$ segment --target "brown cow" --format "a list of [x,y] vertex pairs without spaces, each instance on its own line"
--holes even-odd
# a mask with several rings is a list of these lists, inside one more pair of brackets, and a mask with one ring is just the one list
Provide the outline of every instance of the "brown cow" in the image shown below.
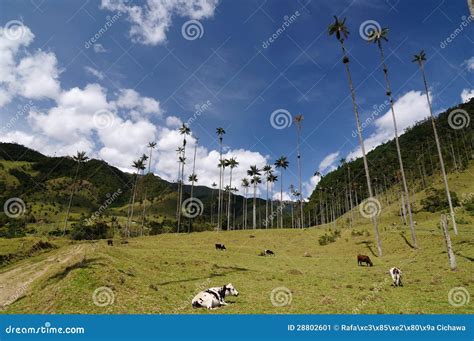
[[364,262],[367,266],[373,266],[373,264],[369,257],[369,256],[359,254],[357,257],[358,265],[363,265]]

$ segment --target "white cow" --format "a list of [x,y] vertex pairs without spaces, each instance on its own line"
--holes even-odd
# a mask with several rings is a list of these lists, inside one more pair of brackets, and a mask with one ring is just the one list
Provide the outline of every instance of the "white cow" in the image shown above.
[[218,307],[228,305],[225,301],[225,296],[231,295],[234,296],[238,296],[239,292],[230,283],[221,287],[213,287],[199,293],[193,298],[192,302],[192,306],[195,308],[204,307],[208,309],[213,309]]
[[390,268],[389,272],[393,281],[393,285],[396,286],[403,286],[402,281],[402,273],[400,269],[396,267],[391,267],[393,268]]

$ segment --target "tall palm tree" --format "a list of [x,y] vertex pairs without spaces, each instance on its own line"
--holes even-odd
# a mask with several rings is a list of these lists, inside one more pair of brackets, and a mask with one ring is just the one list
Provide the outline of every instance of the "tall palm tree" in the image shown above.
[[229,159],[227,163],[230,170],[229,188],[230,188],[228,195],[228,203],[227,222],[227,230],[230,230],[230,226],[231,208],[231,204],[232,184],[232,173],[234,168],[238,167],[239,163],[234,157],[233,157]]
[[274,215],[273,206],[273,184],[278,180],[278,176],[277,176],[272,173],[270,173],[267,177],[266,181],[268,182],[266,183],[270,183],[270,210],[271,212],[270,216],[271,222],[271,227],[273,228]]
[[[228,160],[226,159],[220,159],[218,165],[218,166],[220,170],[220,179],[222,187],[221,189],[220,202],[218,202],[218,219],[222,220],[222,218],[224,210],[224,188],[225,172],[225,168],[226,168],[228,164]],[[219,231],[222,227],[222,221],[219,223],[218,221],[219,226],[218,229]]]
[[152,154],[153,148],[154,150],[157,144],[157,143],[153,141],[148,143],[148,148],[150,149],[149,156],[148,169],[148,173],[150,173],[151,169]]
[[180,128],[179,127],[179,132],[183,137],[183,152],[181,158],[180,156],[181,168],[181,178],[179,196],[179,208],[178,212],[177,229],[178,234],[180,230],[181,218],[182,209],[181,208],[183,197],[184,174],[184,168],[186,157],[185,158],[186,146],[186,142],[187,144],[186,137],[188,135],[190,135],[191,131],[189,127],[188,128],[184,122]]
[[219,145],[219,156],[220,154],[219,161],[219,182],[218,203],[218,222],[217,227],[219,231],[221,228],[221,212],[222,200],[223,174],[223,170],[224,170],[222,162],[222,149],[223,135],[225,134],[225,130],[221,127],[217,127],[219,128],[216,128],[216,134],[218,135]]
[[[272,174],[272,166],[267,164],[262,169],[264,173],[266,182],[266,197],[265,216],[266,218],[264,219],[268,220],[269,216],[268,202],[269,198],[269,184],[270,184],[268,180],[269,175]],[[267,228],[268,224],[266,227]]]
[[214,191],[217,186],[218,185],[214,182],[213,181],[212,185],[211,185],[213,189],[211,191],[211,226],[213,223],[213,211],[214,203],[213,199],[214,195]]
[[[198,180],[197,181],[197,176],[195,173],[196,158],[198,142],[199,140],[196,136],[195,139],[194,153],[193,162],[192,173],[193,174],[189,175],[188,179],[191,183],[191,192],[190,197],[193,198],[194,189],[194,185]],[[188,234],[190,232],[191,226],[191,218],[189,218]]]
[[389,99],[390,106],[394,128],[394,132],[397,151],[399,166],[403,184],[403,194],[405,197],[405,201],[408,214],[412,241],[415,248],[417,248],[417,242],[413,220],[412,216],[412,212],[409,194],[401,152],[398,135],[398,129],[394,107],[394,103],[391,89],[391,85],[388,76],[388,68],[385,61],[385,57],[382,42],[384,41],[388,41],[388,28],[384,28],[380,29],[375,29],[368,35],[368,41],[376,44],[379,50],[386,84],[386,94]]
[[182,147],[178,147],[176,150],[178,158],[178,170],[177,185],[178,189],[177,202],[176,215],[176,219],[178,219],[179,209],[180,211],[180,205],[179,201],[181,186],[180,188],[181,176],[181,158],[183,154],[184,150],[184,148]]
[[76,182],[80,166],[80,165],[88,160],[88,157],[86,156],[86,152],[81,152],[77,151],[76,155],[72,156],[73,160],[77,163],[76,165],[76,169],[75,174],[73,180],[73,184],[68,204],[68,206],[65,219],[63,231],[63,235],[65,235],[71,208],[73,197],[75,193],[76,189]]
[[450,210],[450,213],[453,225],[453,229],[456,235],[458,234],[454,211],[453,207],[446,173],[445,168],[441,147],[438,135],[434,116],[432,110],[431,102],[429,96],[427,82],[425,73],[424,68],[424,63],[426,60],[426,55],[423,49],[419,54],[414,56],[413,62],[417,62],[421,71],[425,89],[425,92],[429,109],[433,130],[440,162],[443,179],[444,183],[449,206]]
[[132,191],[132,195],[131,199],[129,203],[129,215],[127,220],[126,229],[126,237],[130,237],[130,231],[131,223],[133,219],[134,211],[134,206],[136,195],[138,180],[140,171],[146,169],[145,164],[143,158],[139,158],[138,160],[134,161],[133,160],[132,167],[136,169],[135,179]]
[[281,176],[280,185],[281,185],[280,196],[280,209],[279,207],[280,215],[280,228],[283,228],[283,207],[284,209],[283,200],[283,170],[287,169],[289,165],[289,163],[287,160],[286,156],[281,156],[274,164],[278,170],[279,169],[281,168],[280,172]]
[[[359,141],[362,153],[366,177],[368,189],[369,198],[373,198],[372,186],[371,181],[366,154],[364,142],[362,135],[359,116],[357,102],[356,104],[355,92],[349,67],[349,58],[344,43],[346,37],[347,39],[349,32],[345,24],[346,19],[340,20],[334,15],[335,21],[328,28],[329,35],[335,34],[336,38],[340,43],[343,55],[343,62],[345,66],[348,78],[348,82],[351,95],[357,128]],[[382,247],[378,227],[376,214],[371,217],[371,219],[373,224],[379,256],[382,256]]]
[[244,189],[243,204],[243,229],[246,229],[247,227],[247,201],[248,189],[250,185],[249,181],[247,178],[243,178],[241,184]]
[[294,119],[295,125],[297,132],[297,160],[298,166],[299,188],[300,214],[300,218],[301,228],[305,227],[304,226],[304,219],[303,206],[302,187],[301,166],[301,159],[300,144],[301,128],[302,122],[304,118],[303,115],[299,114]]
[[251,177],[251,185],[252,183],[254,188],[253,205],[253,229],[256,229],[256,195],[257,185],[262,182],[261,181],[260,174],[261,176],[261,170],[256,167],[258,166],[254,165],[252,167],[251,165],[249,170],[247,170],[247,174]]

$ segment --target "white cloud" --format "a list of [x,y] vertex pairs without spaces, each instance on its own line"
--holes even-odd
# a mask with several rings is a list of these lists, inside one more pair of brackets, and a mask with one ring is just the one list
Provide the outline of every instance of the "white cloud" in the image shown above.
[[338,151],[328,155],[323,159],[319,165],[319,171],[322,172],[334,165],[334,164],[337,160],[340,154],[340,152]]
[[107,51],[102,44],[98,43],[94,43],[96,44],[93,44],[93,49],[95,53],[103,53],[107,52]]
[[315,175],[314,174],[307,182],[303,182],[303,194],[305,198],[308,198],[312,193],[321,179],[321,176]]
[[468,102],[470,99],[474,97],[474,89],[463,89],[462,93],[461,94],[461,98],[464,103]]
[[85,66],[84,69],[89,74],[94,76],[100,80],[103,80],[105,76],[104,75],[102,72],[91,67],[87,66]]
[[170,128],[176,128],[182,125],[182,123],[181,119],[175,116],[168,116],[166,119],[166,126]]
[[101,7],[108,10],[127,14],[127,19],[131,22],[130,35],[133,41],[147,45],[156,45],[166,42],[166,35],[169,28],[172,24],[173,16],[187,17],[196,20],[212,17],[217,6],[218,0],[147,0],[145,4],[141,5],[132,5],[126,0],[102,0]]
[[122,89],[119,94],[116,104],[119,108],[129,109],[131,116],[136,119],[140,114],[155,114],[161,117],[162,113],[160,106],[160,103],[154,99],[149,97],[145,97],[141,96],[138,92],[132,89]]
[[[422,92],[413,90],[408,92],[401,97],[394,103],[394,107],[399,134],[402,134],[404,130],[419,121],[429,116],[429,109],[427,104],[426,95]],[[391,111],[387,111],[384,115],[374,121],[375,131],[369,137],[364,139],[365,151],[368,152],[384,142],[394,138],[394,129]],[[346,159],[353,159],[363,156],[360,147],[358,147],[347,155]],[[430,95],[430,99],[432,99],[431,92]]]
[[464,63],[469,71],[474,71],[474,56],[470,58],[464,62]]

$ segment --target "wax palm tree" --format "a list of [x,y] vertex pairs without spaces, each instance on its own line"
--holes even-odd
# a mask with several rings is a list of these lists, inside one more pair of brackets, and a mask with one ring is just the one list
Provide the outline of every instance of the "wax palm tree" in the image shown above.
[[270,207],[271,215],[270,213],[271,221],[271,226],[273,229],[273,222],[274,218],[273,213],[274,213],[273,208],[273,184],[278,180],[278,176],[277,176],[272,173],[269,173],[267,177],[267,183],[270,183]]
[[431,101],[430,101],[428,89],[426,77],[424,69],[424,63],[426,60],[426,55],[423,49],[418,55],[415,55],[412,61],[418,63],[419,68],[420,68],[424,84],[426,96],[430,114],[434,135],[436,144],[441,167],[441,170],[445,187],[446,194],[450,210],[451,219],[453,224],[453,229],[456,235],[458,234],[454,211],[453,207],[446,173],[445,168],[441,147],[438,135],[434,116],[432,110]]
[[181,166],[180,157],[182,157],[184,150],[184,148],[182,147],[178,147],[176,150],[178,158],[178,171],[177,184],[178,190],[177,201],[176,218],[177,220],[180,208],[179,197],[180,199],[180,192],[181,186],[180,188],[181,176]]
[[132,191],[132,194],[131,199],[129,203],[130,204],[129,209],[129,215],[127,220],[126,229],[126,237],[130,237],[130,226],[133,219],[134,211],[134,206],[138,181],[140,171],[146,169],[144,161],[141,157],[137,160],[132,162],[132,167],[136,169],[135,179]]
[[[345,66],[348,78],[348,82],[355,116],[358,134],[359,142],[361,148],[363,159],[367,183],[369,195],[369,198],[373,198],[372,187],[366,154],[364,142],[362,135],[358,110],[358,108],[355,97],[355,92],[349,67],[349,58],[344,43],[349,34],[349,32],[345,24],[346,19],[340,20],[334,15],[335,21],[328,28],[329,35],[335,35],[339,43],[340,43],[343,55],[343,63]],[[382,247],[378,227],[376,214],[371,217],[371,219],[373,224],[379,256],[382,256]]]
[[214,202],[213,200],[215,188],[217,187],[217,185],[214,181],[211,185],[212,186],[211,195],[211,226],[213,223],[213,218],[214,206]]
[[[272,174],[273,168],[272,170],[272,166],[267,164],[262,169],[264,173],[266,182],[266,196],[265,215],[266,219],[270,218],[269,217],[269,207],[268,203],[269,197],[269,184],[270,184],[268,180],[269,175]],[[269,225],[266,225],[266,229],[267,227]]]
[[300,220],[301,226],[303,229],[304,225],[303,201],[302,192],[302,187],[301,166],[301,157],[300,144],[301,130],[302,122],[304,118],[304,116],[300,114],[298,114],[294,119],[295,125],[297,132],[297,158],[298,168],[299,186],[299,190],[300,198],[299,196],[300,206]]
[[150,150],[149,155],[148,172],[149,174],[151,170],[152,153],[155,148],[157,144],[158,143],[153,141],[148,143],[148,147]]
[[221,212],[222,200],[223,174],[224,168],[222,164],[222,148],[223,136],[226,132],[225,131],[222,127],[218,127],[217,129],[216,127],[216,134],[218,135],[219,145],[219,168],[219,182],[218,203],[218,223],[217,227],[219,231],[221,228]]
[[[193,198],[194,184],[196,181],[197,183],[197,177],[195,173],[196,158],[198,142],[199,140],[196,136],[195,139],[194,153],[193,162],[192,173],[188,178],[188,179],[191,183],[191,193],[190,197]],[[190,232],[191,226],[191,218],[189,218],[188,234]]]
[[247,201],[248,189],[250,185],[249,181],[246,177],[241,180],[241,184],[244,189],[243,204],[243,228],[246,229],[247,227]]
[[186,135],[190,135],[191,131],[190,128],[183,123],[181,127],[178,129],[181,136],[182,134],[183,138],[183,145],[182,143],[183,149],[182,156],[180,157],[181,167],[181,178],[179,196],[179,206],[177,224],[177,231],[179,234],[181,222],[181,217],[182,209],[181,209],[183,197],[184,174],[184,167],[186,158],[185,156],[187,140],[186,142]]
[[[233,169],[237,167],[238,167],[239,163],[235,158],[230,158],[227,163],[227,164],[230,169],[230,173],[229,178],[230,176],[229,183],[229,187],[232,189],[232,177]],[[230,226],[231,206],[231,198],[232,190],[230,190],[229,189],[228,198],[228,203],[227,222],[227,230],[230,230]]]
[[388,42],[388,28],[384,28],[380,29],[373,29],[368,37],[368,41],[377,45],[378,49],[379,49],[384,76],[386,84],[386,94],[389,99],[390,106],[394,128],[394,133],[401,176],[402,180],[406,206],[408,213],[412,241],[415,248],[418,248],[417,243],[412,214],[409,192],[405,175],[404,167],[399,143],[397,122],[394,107],[394,103],[391,89],[391,85],[388,76],[388,68],[385,61],[385,57],[382,42],[384,41]]
[[277,169],[281,169],[280,172],[281,176],[280,183],[281,187],[280,194],[280,228],[283,228],[283,170],[287,169],[289,165],[289,163],[287,160],[286,156],[281,156],[274,164]]
[[251,179],[251,185],[252,183],[254,188],[253,207],[253,229],[257,228],[256,227],[256,195],[257,185],[262,182],[261,181],[260,174],[261,176],[261,170],[256,167],[258,166],[254,165],[249,167],[251,168],[247,171],[247,173]]
[[67,234],[66,233],[67,226],[71,208],[73,197],[75,193],[76,189],[76,182],[78,175],[79,169],[81,164],[85,162],[89,159],[86,155],[86,152],[81,152],[77,151],[76,156],[75,154],[72,158],[76,163],[76,169],[75,174],[73,180],[73,184],[68,204],[68,206],[65,219],[63,231],[63,235]]
[[[220,159],[218,165],[218,166],[220,170],[220,179],[222,187],[221,186],[220,193],[220,202],[218,202],[218,219],[222,219],[223,214],[224,210],[224,190],[223,186],[225,177],[225,168],[226,168],[228,164],[228,160],[226,159]],[[222,222],[218,223],[218,229],[219,231],[222,227]]]

